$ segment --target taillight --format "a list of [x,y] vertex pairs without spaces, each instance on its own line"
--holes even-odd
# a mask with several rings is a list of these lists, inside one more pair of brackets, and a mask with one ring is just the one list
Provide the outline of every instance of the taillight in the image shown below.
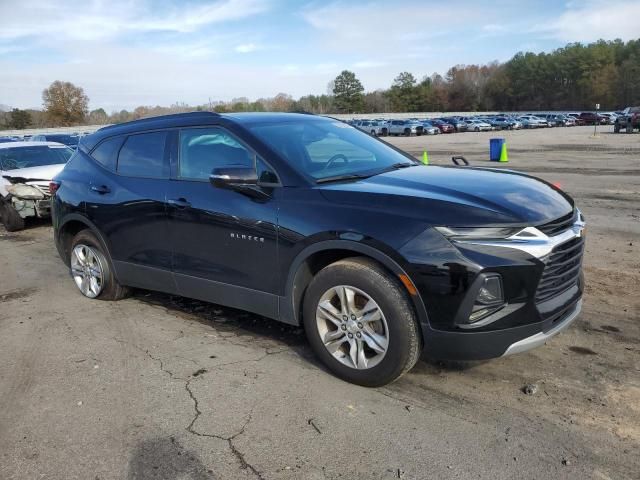
[[52,181],[49,183],[49,187],[50,193],[52,196],[55,195],[55,194],[61,185],[61,182],[57,181]]

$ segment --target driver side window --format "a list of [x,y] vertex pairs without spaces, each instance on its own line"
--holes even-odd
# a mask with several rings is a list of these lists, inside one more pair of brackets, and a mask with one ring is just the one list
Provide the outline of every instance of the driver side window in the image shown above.
[[212,170],[216,168],[238,166],[255,167],[256,156],[226,131],[217,127],[183,129],[180,133],[179,162],[179,177],[184,179],[203,180],[208,180]]

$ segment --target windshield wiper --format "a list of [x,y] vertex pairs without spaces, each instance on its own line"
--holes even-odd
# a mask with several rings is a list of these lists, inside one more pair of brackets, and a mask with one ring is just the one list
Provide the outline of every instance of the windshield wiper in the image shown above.
[[349,180],[356,180],[361,179],[368,178],[372,176],[372,174],[345,174],[343,175],[339,175],[321,178],[316,180],[317,184]]
[[367,178],[384,173],[395,170],[419,165],[414,163],[409,163],[399,162],[392,165],[379,171],[371,173],[365,174],[346,174],[327,177],[315,180],[317,184],[326,183],[340,181],[351,180],[355,180]]

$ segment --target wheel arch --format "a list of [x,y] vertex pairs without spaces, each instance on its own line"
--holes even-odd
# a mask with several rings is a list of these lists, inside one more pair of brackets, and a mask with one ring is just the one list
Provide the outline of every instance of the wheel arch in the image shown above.
[[107,253],[111,256],[109,247],[104,237],[98,228],[92,222],[82,215],[72,213],[65,216],[56,230],[56,246],[60,256],[67,266],[69,265],[71,242],[75,235],[82,230],[88,229],[92,231],[101,243]]
[[[347,240],[328,240],[308,246],[297,255],[292,263],[286,280],[284,297],[280,297],[279,312],[280,320],[286,323],[297,325],[301,324],[301,313],[305,292],[314,275],[323,268],[328,265],[344,258],[358,256],[370,258],[385,268],[389,273],[397,278],[408,292],[416,314],[422,328],[428,325],[428,319],[425,306],[422,300],[405,269],[394,259],[380,250],[369,245]],[[409,289],[407,282],[413,287],[413,294]]]

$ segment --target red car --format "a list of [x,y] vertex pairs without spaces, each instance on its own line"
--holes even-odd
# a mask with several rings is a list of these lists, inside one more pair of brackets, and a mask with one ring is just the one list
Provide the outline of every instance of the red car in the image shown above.
[[429,121],[439,129],[441,133],[454,133],[456,128],[452,125],[448,123],[438,119],[434,119]]
[[608,120],[607,118],[594,112],[583,112],[579,114],[579,118],[583,120],[585,125],[603,124],[607,124]]

